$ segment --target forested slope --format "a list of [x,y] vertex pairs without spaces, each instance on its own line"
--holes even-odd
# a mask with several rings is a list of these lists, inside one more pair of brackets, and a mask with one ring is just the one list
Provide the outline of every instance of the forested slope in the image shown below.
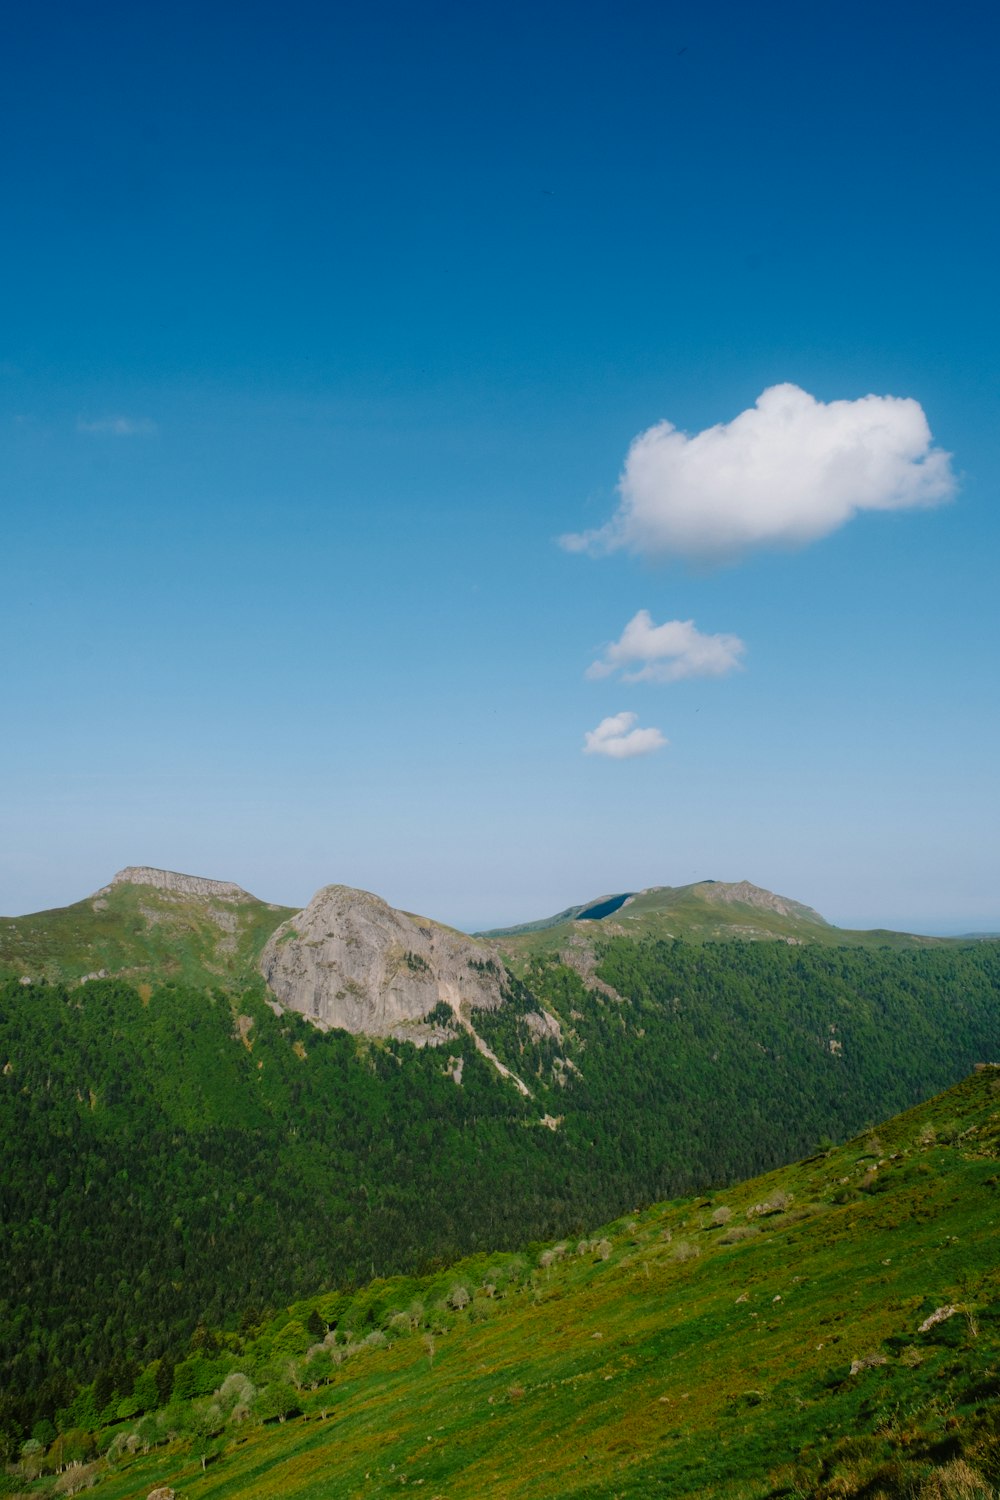
[[397,1495],[403,1486],[453,1500],[600,1500],[657,1495],[719,1500],[992,1500],[1000,1480],[1000,1276],[997,1260],[1000,1076],[989,1067],[915,1110],[764,1178],[632,1213],[574,1238],[516,1254],[484,1253],[424,1276],[381,1279],[356,1292],[315,1294],[239,1331],[200,1329],[181,1362],[151,1362],[120,1395],[103,1376],[26,1435],[7,1427],[8,1487],[37,1496],[70,1493],[96,1484],[96,1500],[140,1500],[163,1484],[188,1500],[315,1500]]
[[[616,940],[605,947],[598,970],[603,991],[560,964],[538,964],[526,984],[510,979],[508,1005],[481,1021],[485,1039],[531,1088],[525,1099],[464,1036],[440,1050],[319,1031],[291,1013],[278,1016],[259,998],[171,986],[138,989],[110,980],[76,987],[10,984],[0,992],[0,1129],[5,1146],[0,1183],[0,1255],[7,1270],[0,1313],[2,1380],[19,1422],[54,1413],[79,1383],[100,1376],[121,1392],[153,1357],[180,1358],[198,1324],[234,1328],[261,1310],[317,1288],[356,1285],[375,1275],[412,1271],[483,1248],[502,1249],[584,1229],[628,1208],[762,1171],[929,1095],[1000,1052],[1000,949],[995,944],[897,953],[745,944],[706,947]],[[529,1017],[542,1001],[560,1020],[562,1036],[540,1035]]]

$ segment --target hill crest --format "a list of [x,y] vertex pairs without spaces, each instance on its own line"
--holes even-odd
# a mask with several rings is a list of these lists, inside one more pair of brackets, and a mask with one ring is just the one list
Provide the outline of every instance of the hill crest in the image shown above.
[[106,894],[109,889],[119,885],[144,886],[188,896],[201,896],[224,900],[245,902],[257,899],[236,883],[187,874],[153,867],[129,866],[117,872],[113,877],[109,887],[102,888],[96,895]]

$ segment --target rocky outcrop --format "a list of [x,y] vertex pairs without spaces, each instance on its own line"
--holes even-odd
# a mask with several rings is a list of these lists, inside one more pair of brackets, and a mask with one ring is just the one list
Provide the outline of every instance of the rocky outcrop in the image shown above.
[[146,886],[183,895],[209,897],[221,900],[242,902],[256,900],[246,890],[231,882],[214,880],[150,867],[128,867],[114,874],[111,886],[124,884]]
[[[458,1026],[468,1030],[472,1011],[498,1009],[504,1002],[503,987],[504,971],[492,948],[424,918],[397,911],[373,894],[334,884],[320,890],[304,910],[277,929],[263,950],[259,967],[273,995],[286,1008],[296,1010],[318,1024],[367,1035],[404,1037],[422,1043],[440,1043],[454,1036]],[[443,1004],[451,1014],[430,1014]]]
[[780,896],[747,881],[733,882],[706,881],[696,887],[698,894],[706,900],[714,903],[743,905],[784,916],[809,921],[824,926],[828,925],[823,917],[813,909],[801,903]]

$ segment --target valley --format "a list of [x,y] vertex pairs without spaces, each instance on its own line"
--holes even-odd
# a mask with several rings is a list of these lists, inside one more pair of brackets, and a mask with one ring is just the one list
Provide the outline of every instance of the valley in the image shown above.
[[[944,1355],[877,1357],[864,1379],[896,1381],[920,1401],[931,1369],[965,1424],[965,1387],[990,1389],[993,1288],[986,1247],[994,1230],[998,1075],[983,1065],[1000,1056],[1000,944],[841,933],[805,906],[739,881],[599,898],[521,931],[468,936],[344,886],[326,886],[302,912],[263,903],[233,884],[133,866],[75,907],[0,922],[0,1126],[5,1144],[0,1203],[0,1437],[13,1485],[26,1442],[43,1454],[70,1432],[108,1498],[137,1494],[158,1463],[185,1496],[388,1493],[404,1473],[450,1495],[774,1495],[792,1490],[738,1487],[752,1451],[793,1457],[810,1432],[814,1452],[794,1485],[833,1483],[852,1421],[871,1433],[857,1471],[903,1460],[853,1398],[864,1382],[819,1375],[829,1362],[791,1352],[805,1330],[777,1302],[804,1306],[796,1276],[823,1290],[809,1318],[849,1318],[821,1347],[850,1336],[853,1360],[904,1334],[917,1297],[917,1274],[932,1254],[937,1280],[920,1297],[962,1303],[968,1337],[952,1377],[937,1371]],[[752,1312],[767,1330],[768,1376],[754,1383],[746,1359]],[[907,1490],[944,1462],[928,1415]],[[726,1452],[696,1455],[725,1410]],[[489,1469],[496,1429],[514,1466],[500,1477]],[[776,1287],[770,1312],[752,1288],[763,1266]],[[684,1420],[661,1436],[659,1418],[682,1401]],[[404,1407],[438,1444],[425,1454]],[[571,1331],[598,1316],[594,1347]],[[218,1392],[241,1389],[238,1421]],[[906,1254],[888,1258],[872,1255],[893,1237]],[[732,1278],[752,1263],[756,1273],[741,1292]]]

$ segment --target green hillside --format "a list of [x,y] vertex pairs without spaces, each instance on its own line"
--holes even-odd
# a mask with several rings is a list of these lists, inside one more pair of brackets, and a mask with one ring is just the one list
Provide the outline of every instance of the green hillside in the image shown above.
[[521,1255],[481,1255],[423,1279],[386,1279],[354,1294],[311,1297],[257,1328],[216,1336],[201,1332],[167,1382],[156,1365],[139,1374],[115,1421],[94,1431],[96,1391],[59,1416],[63,1436],[41,1432],[11,1469],[10,1484],[31,1495],[49,1492],[54,1481],[30,1476],[74,1456],[98,1500],[134,1500],[167,1483],[184,1500],[338,1500],[421,1490],[429,1499],[592,1500],[656,1495],[731,1500],[810,1496],[820,1500],[990,1500],[1000,1482],[1000,1166],[1000,1071],[990,1066],[920,1107],[791,1167],[713,1194],[660,1204],[558,1244],[532,1247]]
[[242,892],[237,898],[160,889],[148,884],[120,882],[68,907],[12,918],[0,918],[0,978],[74,982],[88,976],[119,975],[133,979],[172,980],[198,985],[259,983],[255,963],[268,937],[294,910],[268,904]]
[[533,957],[554,957],[568,949],[587,950],[611,936],[638,938],[678,939],[697,943],[772,940],[840,946],[885,947],[939,946],[948,940],[878,930],[854,931],[836,928],[806,905],[778,896],[744,881],[733,883],[706,881],[680,887],[658,887],[625,896],[605,897],[567,909],[553,917],[481,934],[496,939],[518,971]]
[[72,1402],[79,1386],[98,1378],[124,1397],[138,1369],[154,1358],[178,1359],[198,1325],[230,1328],[309,1290],[347,1285],[583,1230],[635,1205],[734,1181],[800,1156],[822,1138],[843,1139],[887,1111],[902,1109],[964,1075],[976,1060],[1000,1055],[1000,948],[987,944],[894,952],[756,943],[703,945],[616,940],[605,947],[591,987],[566,966],[536,964],[526,984],[511,978],[505,1008],[476,1017],[484,1040],[529,1088],[525,1096],[462,1033],[440,1049],[319,1031],[295,1013],[276,1014],[260,994],[99,980],[80,986],[11,983],[0,989],[0,1262],[0,1384],[11,1420],[28,1429]]

